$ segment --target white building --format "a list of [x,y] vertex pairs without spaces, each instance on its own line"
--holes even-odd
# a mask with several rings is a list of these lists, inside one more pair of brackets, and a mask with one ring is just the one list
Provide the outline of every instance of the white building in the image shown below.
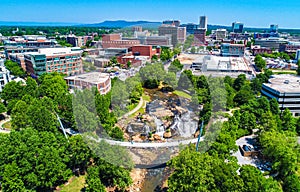
[[289,75],[274,75],[270,78],[268,83],[264,83],[261,91],[263,96],[265,96],[269,98],[270,99],[274,98],[278,101],[280,110],[282,111],[288,108],[294,116],[300,116],[300,78],[299,76]]
[[10,73],[4,66],[0,66],[0,91],[1,93],[3,89],[6,84],[11,81]]
[[81,74],[73,76],[66,77],[65,79],[70,89],[84,89],[86,88],[91,89],[92,87],[96,87],[98,90],[100,94],[104,94],[108,93],[111,89],[111,82],[110,75],[106,73],[95,72],[91,72],[89,73]]

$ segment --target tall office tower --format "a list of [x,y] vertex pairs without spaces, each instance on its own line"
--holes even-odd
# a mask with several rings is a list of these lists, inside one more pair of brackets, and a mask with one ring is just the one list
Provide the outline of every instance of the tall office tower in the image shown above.
[[278,25],[276,24],[271,24],[270,27],[270,32],[272,32],[277,33],[278,31]]
[[175,47],[178,42],[178,27],[177,27],[173,25],[166,25],[165,24],[161,25],[158,29],[158,32],[159,36],[171,35],[171,40],[172,38],[171,42],[174,47]]
[[199,27],[201,29],[206,29],[207,31],[207,17],[205,16],[200,16],[200,20]]
[[243,28],[244,24],[239,22],[233,22],[232,25],[232,32],[237,33],[242,33],[243,32]]

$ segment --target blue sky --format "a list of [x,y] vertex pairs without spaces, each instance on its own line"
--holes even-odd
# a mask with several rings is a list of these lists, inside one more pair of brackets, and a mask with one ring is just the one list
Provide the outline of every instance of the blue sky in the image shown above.
[[272,23],[276,23],[282,28],[300,28],[300,0],[294,0],[279,1],[275,0],[221,0],[217,1],[211,0],[151,0],[134,1],[130,0],[38,0],[0,0],[0,21],[19,21],[42,22],[61,22],[84,23],[94,23],[101,22],[105,20],[138,20],[161,21],[165,19],[179,19],[183,23],[191,22],[198,23],[200,15],[207,15],[209,24],[215,24],[230,25],[234,21],[239,21],[244,23],[246,27],[267,27]]

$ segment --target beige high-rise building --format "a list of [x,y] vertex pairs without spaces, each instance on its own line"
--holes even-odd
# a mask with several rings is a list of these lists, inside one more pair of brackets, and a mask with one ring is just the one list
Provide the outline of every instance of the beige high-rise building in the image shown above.
[[159,36],[171,35],[171,42],[174,47],[175,47],[178,42],[178,27],[177,27],[173,25],[162,25],[158,28]]
[[186,39],[186,27],[178,27],[177,38],[178,43],[184,43]]

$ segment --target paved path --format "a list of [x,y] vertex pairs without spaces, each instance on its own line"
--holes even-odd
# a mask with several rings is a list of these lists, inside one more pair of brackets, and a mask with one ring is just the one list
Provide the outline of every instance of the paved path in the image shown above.
[[0,122],[0,133],[10,133],[10,130],[5,129],[3,128],[3,124],[4,124],[12,119],[10,117]]
[[143,105],[144,101],[142,97],[141,97],[138,105],[132,110],[120,117],[117,119],[126,118],[131,115],[138,111]]
[[[142,142],[136,142],[130,143],[132,142],[126,142],[118,141],[107,139],[100,138],[96,141],[101,142],[99,141],[103,140],[111,145],[116,145],[125,147],[138,148],[161,148],[172,147],[176,147],[180,145],[180,144],[185,145],[187,145],[191,143],[197,143],[198,138],[188,139],[184,140],[180,140],[163,142],[159,143],[160,142],[148,142],[150,143]],[[200,141],[203,141],[204,136],[203,138],[202,136]]]

